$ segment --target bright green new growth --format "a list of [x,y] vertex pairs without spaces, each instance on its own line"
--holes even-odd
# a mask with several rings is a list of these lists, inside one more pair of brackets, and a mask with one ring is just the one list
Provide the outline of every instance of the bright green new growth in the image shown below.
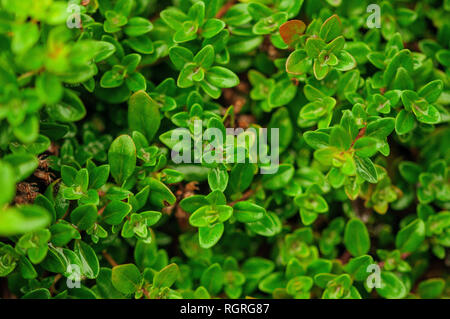
[[[0,0],[0,297],[37,298],[301,298],[448,298],[450,294],[449,260],[450,234],[450,111],[450,0],[380,1],[380,28],[369,28],[378,11],[367,12],[370,0],[239,0],[82,0],[68,1]],[[204,152],[230,156],[231,150],[246,150],[246,162],[176,163],[171,155],[178,145],[172,135],[180,128],[193,137],[197,121],[225,133],[226,128],[279,128],[279,155],[280,164],[274,174],[259,174],[264,163],[249,161],[251,141],[229,148],[208,149],[207,143],[200,144]]]

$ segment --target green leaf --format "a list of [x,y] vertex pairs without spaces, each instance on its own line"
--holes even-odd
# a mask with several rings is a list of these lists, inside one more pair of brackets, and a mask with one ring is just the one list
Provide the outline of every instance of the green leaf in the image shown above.
[[226,68],[218,66],[215,66],[211,68],[206,72],[206,80],[213,85],[220,88],[230,88],[238,85],[240,81],[236,74]]
[[49,105],[46,106],[46,110],[50,117],[60,122],[73,122],[81,120],[86,114],[86,110],[83,103],[79,97],[71,90],[65,89],[63,97],[58,103]]
[[412,113],[405,110],[401,110],[397,115],[395,122],[395,130],[397,134],[401,135],[406,134],[412,130],[414,129],[415,125],[416,124],[414,115]]
[[258,279],[263,277],[269,274],[274,270],[275,266],[273,261],[259,257],[251,257],[246,260],[242,266],[242,271],[246,278],[251,279]]
[[123,298],[125,296],[117,290],[115,288],[112,283],[112,270],[109,268],[101,267],[103,268],[100,268],[99,274],[96,281],[99,294],[101,296],[104,298],[117,299]]
[[139,214],[141,217],[145,219],[145,222],[147,226],[152,226],[157,223],[160,219],[162,215],[160,212],[154,211],[147,211]]
[[153,280],[153,286],[156,287],[160,288],[169,287],[173,285],[173,284],[177,279],[179,275],[179,268],[176,264],[172,263],[172,264],[168,265],[159,271],[155,276]]
[[142,59],[141,55],[140,54],[132,53],[123,57],[121,63],[124,68],[125,66],[126,71],[128,72],[132,72],[136,70],[140,63]]
[[79,233],[73,226],[68,223],[58,222],[60,223],[55,224],[50,227],[51,234],[51,240],[52,244],[58,247],[60,247],[64,246],[70,242],[71,240],[75,238],[80,239],[81,237]]
[[21,256],[19,262],[19,269],[21,274],[24,279],[33,279],[37,277],[38,275],[35,269],[30,261],[25,256]]
[[150,196],[149,201],[154,205],[161,207],[172,205],[175,203],[176,199],[175,195],[172,192],[165,184],[158,180],[151,177],[144,180],[143,183],[145,185],[149,185],[150,189]]
[[406,296],[408,292],[406,287],[402,280],[398,277],[395,273],[386,271],[381,271],[381,287],[376,289],[377,293],[381,296],[387,299],[401,299]]
[[116,50],[116,48],[113,44],[106,41],[97,41],[95,42],[97,49],[97,53],[95,57],[95,62],[100,62],[108,58],[114,54]]
[[77,174],[77,170],[71,166],[63,165],[61,169],[61,176],[63,181],[66,186],[71,186],[75,184],[75,179]]
[[265,174],[262,179],[264,184],[265,189],[274,190],[280,189],[286,186],[292,178],[294,174],[294,167],[290,164],[279,164],[278,169],[275,173],[271,174]]
[[4,206],[2,205],[9,203],[13,198],[15,194],[16,190],[15,182],[16,178],[14,175],[14,171],[12,167],[8,163],[1,161],[0,162],[0,181],[1,179],[3,185],[2,187],[2,191],[0,194],[0,206]]
[[44,72],[37,78],[36,83],[36,89],[39,96],[42,101],[47,104],[53,104],[58,102],[62,98],[64,91],[63,87],[58,77],[48,72]]
[[414,88],[414,83],[411,77],[406,69],[402,67],[399,67],[396,73],[392,84],[392,88],[400,90],[410,90]]
[[126,40],[125,43],[135,51],[139,53],[146,54],[151,54],[156,50],[152,41],[149,36],[144,35],[140,35],[142,36],[133,37]]
[[441,116],[438,110],[435,106],[431,105],[426,105],[424,110],[419,106],[415,104],[414,103],[413,110],[413,111],[417,118],[417,120],[423,123],[428,124],[435,124],[440,122],[441,120]]
[[108,165],[103,165],[96,167],[89,171],[89,188],[96,189],[100,188],[102,186],[107,182],[109,175],[110,170],[110,166]]
[[39,119],[35,116],[27,116],[25,120],[19,125],[13,128],[13,132],[16,138],[20,140],[22,143],[26,143],[26,144],[34,142],[38,137],[39,135]]
[[159,128],[160,124],[160,113],[158,105],[145,91],[138,91],[131,96],[129,101],[128,118],[129,127],[135,130],[139,131],[144,134],[148,141],[151,142]]
[[113,200],[106,207],[102,215],[106,223],[110,224],[111,225],[117,225],[121,223],[125,217],[126,216],[131,212],[132,208],[130,204],[122,202],[123,201]]
[[153,29],[153,24],[148,20],[144,18],[140,17],[134,17],[130,19],[129,19],[127,24],[124,29],[125,34],[126,34],[131,37],[134,37],[142,35],[149,32]]
[[265,292],[270,294],[274,292],[275,289],[280,288],[284,288],[286,285],[283,274],[282,272],[274,272],[269,275],[259,282],[258,287],[261,291]]
[[335,153],[339,151],[336,148],[332,147],[323,147],[314,152],[314,159],[318,161],[320,163],[324,165],[328,166],[332,165],[332,160]]
[[436,58],[439,63],[448,68],[450,67],[450,50],[441,49],[443,50],[439,50],[436,54]]
[[312,287],[314,284],[314,282],[312,278],[307,276],[298,276],[289,280],[289,281],[286,288],[287,292],[292,295],[295,296],[304,292],[308,292]]
[[28,23],[18,24],[14,25],[13,32],[12,30],[13,36],[11,44],[11,48],[15,54],[19,54],[24,53],[36,44],[39,39],[40,34],[39,29],[37,24],[30,22],[26,22]]
[[139,289],[142,280],[142,276],[138,268],[133,264],[123,264],[125,265],[120,265],[112,268],[112,283],[115,289],[122,293],[129,295],[135,293]]
[[211,45],[207,45],[201,49],[195,56],[193,59],[193,63],[194,62],[199,66],[204,67],[202,68],[208,69],[213,65],[215,57],[214,47]]
[[76,208],[71,212],[70,216],[72,223],[73,223],[81,230],[86,230],[93,226],[97,219],[97,209],[95,205],[81,205]]
[[208,174],[208,183],[212,191],[218,190],[224,192],[228,184],[228,181],[229,177],[227,171],[222,169],[211,169]]
[[44,228],[51,222],[51,215],[42,207],[35,205],[23,205],[25,206],[0,209],[0,236],[10,236],[17,235],[34,231]]
[[108,159],[111,170],[111,174],[117,183],[120,185],[129,177],[133,174],[136,164],[136,148],[133,141],[131,137],[127,135],[121,135],[113,141],[109,149],[108,154]]
[[224,225],[223,223],[219,223],[214,225],[209,225],[202,227],[199,228],[199,239],[200,247],[205,248],[210,248],[214,246],[220,239],[224,231]]
[[[370,53],[371,53],[371,49],[366,43],[362,42],[351,42],[346,44],[346,51],[352,55],[355,59],[358,64],[363,64],[367,62],[368,58],[367,58]],[[338,48],[342,49],[340,45],[336,47],[339,49],[332,52],[336,52],[340,49]]]
[[320,38],[310,37],[306,42],[305,47],[308,57],[313,59],[318,58],[323,49],[326,47],[326,43],[321,39]]
[[393,118],[381,118],[369,123],[367,126],[366,132],[365,136],[378,138],[379,139],[383,139],[389,135],[390,135],[393,130],[394,130],[395,124],[395,119]]
[[286,61],[286,72],[287,72],[294,75],[301,75],[305,74],[310,70],[312,65],[312,61],[307,55],[305,50],[299,49],[291,53]]
[[179,74],[177,81],[177,86],[181,88],[186,88],[190,87],[194,85],[194,81],[193,78],[195,74],[197,71],[202,72],[196,65],[195,63],[187,63],[184,67]]
[[354,258],[351,259],[345,266],[345,271],[347,272],[354,277],[356,281],[362,281],[367,279],[367,278],[370,274],[367,270],[370,265],[374,263],[373,258],[369,255],[361,255],[361,256]]
[[174,7],[171,7],[161,11],[160,16],[163,21],[171,28],[175,30],[179,30],[183,28],[183,22],[187,21],[189,19],[187,15],[180,10]]
[[119,87],[123,82],[125,77],[124,68],[121,66],[112,66],[114,67],[110,70],[104,73],[101,79],[100,83],[101,87],[106,88],[112,88]]
[[315,78],[320,81],[321,80],[323,80],[327,75],[330,70],[330,69],[329,65],[320,63],[318,59],[314,59],[313,70]]
[[82,265],[81,272],[83,274],[90,279],[94,279],[98,276],[100,268],[98,259],[96,253],[91,246],[86,243],[82,241],[76,241],[74,248],[74,252],[78,255]]
[[270,16],[272,13],[271,9],[262,3],[253,2],[248,4],[248,11],[254,20],[258,20]]
[[39,288],[34,290],[33,290],[26,293],[22,298],[23,299],[51,299],[51,295],[49,290],[44,288]]
[[193,62],[194,56],[191,51],[181,46],[172,46],[169,51],[169,55],[170,59],[177,69],[180,70],[188,63]]
[[195,3],[189,8],[188,14],[189,18],[199,26],[203,25],[205,16],[205,3],[202,1],[200,1]]
[[254,50],[260,46],[263,41],[263,36],[254,36],[252,37],[235,37],[230,39],[230,41],[227,46],[228,49],[230,54],[237,55],[248,53]]
[[443,90],[443,84],[442,80],[435,80],[431,82],[430,82],[424,86],[418,91],[418,95],[426,99],[428,103],[433,103],[437,101]]
[[436,299],[440,297],[444,290],[445,286],[445,282],[443,279],[439,278],[433,278],[420,282],[418,288],[418,292],[421,298],[426,299]]
[[253,26],[252,29],[253,34],[262,35],[269,34],[273,32],[283,23],[287,20],[288,16],[285,12],[278,12],[276,13],[275,13],[270,16],[259,19],[257,21]]
[[400,230],[397,234],[396,239],[396,247],[403,252],[408,252],[410,253],[415,251],[421,245],[425,238],[425,223],[421,219],[417,219],[410,223],[405,227]]
[[14,171],[15,181],[19,182],[30,176],[34,172],[38,166],[39,162],[37,158],[31,154],[23,153],[18,153],[16,154],[9,154],[4,156],[2,160],[10,165]]
[[192,195],[194,196],[187,197],[180,201],[180,205],[182,209],[189,213],[192,213],[201,207],[208,205],[209,203],[205,197],[204,195]]
[[270,91],[268,103],[273,108],[286,105],[290,103],[295,97],[297,93],[297,88],[290,80],[285,78],[280,81],[274,85]]
[[342,25],[340,20],[338,16],[334,15],[330,17],[321,25],[319,36],[326,42],[328,42],[336,38],[342,34]]
[[362,137],[356,141],[353,147],[357,155],[361,157],[370,157],[377,153],[378,149],[378,140],[374,138],[370,137]]
[[205,270],[201,276],[200,283],[203,286],[213,295],[217,295],[221,290],[223,286],[224,279],[224,275],[223,271],[221,267],[218,263],[214,263]]
[[207,20],[207,22],[203,25],[202,30],[202,36],[206,39],[208,39],[213,37],[217,35],[220,31],[224,29],[226,25],[225,22],[219,19],[212,18],[212,19]]
[[172,40],[176,43],[183,43],[191,41],[197,38],[197,34],[199,26],[195,22],[191,21],[186,21],[185,23],[184,21],[182,28],[178,30],[175,34]]
[[254,176],[253,165],[246,163],[238,163],[231,169],[229,184],[234,192],[243,192],[249,187],[252,182]]
[[398,20],[401,25],[407,26],[414,22],[417,19],[418,15],[416,12],[410,9],[406,8],[399,8],[397,11],[397,16]]
[[318,149],[330,146],[330,137],[328,134],[321,132],[314,131],[309,131],[304,133],[303,135],[303,139],[304,137],[306,143],[314,149]]
[[[282,107],[275,112],[272,116],[268,126],[268,131],[274,129],[279,129],[279,141],[280,143],[279,148],[281,153],[288,148],[292,141],[294,136],[294,126],[291,120],[289,112],[286,108]],[[276,152],[276,150],[272,150],[272,152]],[[270,138],[271,134],[269,137]]]
[[219,222],[223,222],[230,218],[233,210],[230,206],[222,205],[216,205],[212,206],[208,205],[209,206],[204,206],[198,209],[190,216],[189,221],[192,226],[199,227],[205,227],[217,221]]
[[354,57],[348,52],[344,50],[342,50],[338,52],[337,51],[336,56],[339,62],[333,67],[337,70],[342,71],[347,71],[352,69],[357,66],[356,65],[356,61]]
[[145,77],[140,73],[138,72],[133,72],[125,78],[125,82],[127,86],[132,92],[136,92],[141,90],[145,90],[147,86]]
[[348,132],[341,127],[337,126],[332,129],[330,136],[330,145],[331,145],[340,149],[341,150],[348,150],[350,147],[352,142],[351,137]]
[[255,222],[249,223],[246,224],[249,229],[254,232],[262,236],[271,237],[275,235],[281,231],[281,222],[277,215],[273,213],[266,213],[263,218]]
[[266,209],[254,203],[247,201],[241,201],[236,203],[233,207],[234,215],[237,220],[244,223],[255,222],[264,218],[266,213]]
[[375,167],[372,161],[368,158],[361,157],[355,156],[356,171],[362,178],[370,183],[376,183],[378,179],[378,175]]
[[361,220],[357,219],[351,219],[347,224],[345,229],[344,240],[345,246],[352,255],[357,257],[365,254],[369,251],[370,247],[370,239],[369,234],[365,225]]

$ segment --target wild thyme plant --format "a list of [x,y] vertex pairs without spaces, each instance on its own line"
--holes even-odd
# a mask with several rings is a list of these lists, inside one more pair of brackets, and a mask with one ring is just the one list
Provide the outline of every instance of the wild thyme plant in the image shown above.
[[5,298],[336,298],[438,298],[450,296],[449,258],[450,236],[450,0],[371,1],[367,0],[71,0],[0,0],[0,297]]

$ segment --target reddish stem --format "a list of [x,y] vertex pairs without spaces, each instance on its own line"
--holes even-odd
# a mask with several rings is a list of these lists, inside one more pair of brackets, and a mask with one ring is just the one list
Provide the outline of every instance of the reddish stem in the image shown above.
[[221,18],[225,15],[230,8],[236,3],[236,0],[230,0],[221,7],[215,16],[215,17],[220,19]]
[[253,190],[249,189],[251,190],[246,191],[241,198],[232,202],[227,205],[232,206],[233,206],[238,202],[243,201],[251,197],[253,194],[254,193]]
[[363,126],[365,127],[361,128],[357,136],[352,143],[350,148],[354,148],[353,147],[357,140],[364,136],[366,131],[367,126]]
[[112,256],[105,251],[107,250],[103,250],[102,253],[103,257],[108,261],[110,265],[114,267],[118,265],[116,261],[111,257]]

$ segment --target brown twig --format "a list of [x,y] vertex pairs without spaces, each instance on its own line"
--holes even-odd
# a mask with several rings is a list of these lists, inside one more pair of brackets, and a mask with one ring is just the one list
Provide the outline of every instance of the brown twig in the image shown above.
[[234,201],[229,203],[228,205],[231,206],[233,206],[238,202],[246,200],[252,196],[254,192],[251,188],[250,190],[246,191],[240,199]]
[[147,299],[151,299],[149,292],[144,288],[142,290],[143,293]]
[[356,137],[353,141],[350,148],[353,148],[354,145],[358,139],[362,138],[365,134],[367,126],[363,126],[365,127],[361,128]]
[[118,265],[116,261],[114,260],[110,254],[108,254],[106,250],[103,250],[102,253],[103,256],[108,262],[112,267],[114,267]]
[[63,220],[67,217],[69,213],[70,207],[69,207],[64,214],[59,220]]
[[343,265],[347,264],[351,257],[351,255],[347,249],[339,259],[339,261],[340,259]]
[[50,291],[53,296],[56,292],[55,286],[58,281],[62,278],[62,275],[61,274],[57,274],[54,278],[53,282],[49,290],[50,290]]
[[219,19],[223,17],[227,12],[236,2],[236,0],[230,0],[222,6],[216,14],[215,17]]
[[0,299],[17,299],[17,296],[10,291],[8,287],[7,279],[5,277],[1,277],[3,278],[0,278]]
[[195,195],[195,191],[199,190],[197,181],[192,181],[185,185],[179,183],[179,189],[175,192],[176,197],[176,201],[174,205],[168,207],[169,211],[166,212],[170,214],[175,210],[175,217],[178,223],[179,227],[183,230],[189,229],[189,214],[183,210],[179,204],[181,200],[191,196]]
[[20,81],[31,76],[33,76],[43,71],[44,69],[44,67],[39,68],[41,69],[29,71],[23,74],[18,77],[18,81]]
[[104,211],[107,205],[105,205],[98,210],[98,214],[99,216],[102,215],[102,214]]

